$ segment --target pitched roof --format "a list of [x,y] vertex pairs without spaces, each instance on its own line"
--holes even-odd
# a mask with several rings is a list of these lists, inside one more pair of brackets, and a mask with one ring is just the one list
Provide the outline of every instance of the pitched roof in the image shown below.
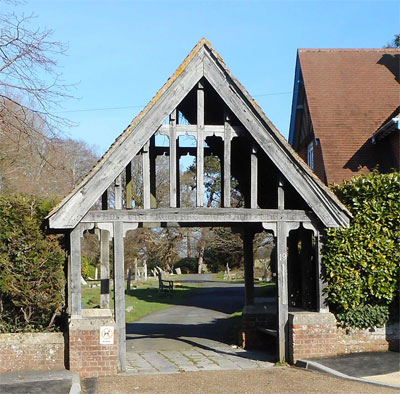
[[75,227],[92,206],[161,125],[164,120],[177,106],[201,78],[206,78],[211,85],[282,173],[301,195],[326,227],[335,227],[348,224],[351,215],[330,190],[322,184],[298,156],[249,94],[229,70],[220,56],[208,41],[202,38],[176,71],[143,110],[131,123],[77,187],[52,210],[48,217],[50,228],[63,229]]
[[400,49],[298,49],[298,61],[300,65],[307,99],[310,111],[315,137],[320,140],[328,183],[339,182],[350,177],[360,168],[365,167],[370,169],[377,163],[373,162],[373,147],[369,138],[380,128],[400,104]]

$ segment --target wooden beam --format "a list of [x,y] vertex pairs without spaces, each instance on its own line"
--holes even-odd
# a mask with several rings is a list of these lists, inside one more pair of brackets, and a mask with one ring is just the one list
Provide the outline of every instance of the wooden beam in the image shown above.
[[126,208],[131,210],[132,206],[133,186],[132,177],[132,164],[130,161],[126,167]]
[[[204,125],[204,138],[212,136],[220,137],[224,140],[225,132],[225,125]],[[195,137],[197,136],[197,125],[178,125],[177,123],[175,132],[177,137],[187,135]],[[233,126],[229,125],[230,132],[233,137],[237,137],[244,134],[245,130],[242,126],[238,125]],[[161,125],[158,131],[161,135],[165,135],[169,137],[170,133],[170,129],[169,125]]]
[[322,237],[321,233],[317,230],[316,239],[316,244],[315,248],[316,260],[317,270],[316,268],[317,276],[316,280],[317,288],[316,294],[317,296],[317,310],[321,313],[325,312],[329,312],[329,307],[327,301],[327,296],[324,291],[327,283],[323,279],[324,273],[325,275],[324,268],[325,268],[322,262],[321,253],[323,243],[322,242]]
[[152,208],[156,208],[157,206],[156,191],[156,158],[157,156],[155,152],[155,136],[153,135],[150,139],[149,152],[150,168],[149,166],[150,174],[150,207]]
[[170,191],[170,207],[177,207],[177,149],[176,145],[177,141],[176,132],[176,123],[177,113],[176,108],[170,115],[170,122],[169,141],[170,145],[169,160]]
[[197,89],[197,153],[196,166],[197,170],[196,185],[196,203],[197,207],[202,207],[204,204],[204,88],[203,84],[199,81]]
[[122,373],[126,368],[126,334],[125,311],[125,294],[124,271],[124,245],[123,222],[115,222],[114,225],[114,314],[116,323],[117,333],[118,357],[118,368]]
[[277,266],[278,288],[278,356],[280,362],[284,362],[289,359],[287,358],[288,340],[288,298],[287,275],[287,233],[286,224],[283,222],[277,222],[277,229],[276,246],[277,256]]
[[223,169],[223,208],[230,208],[231,204],[231,143],[231,128],[229,123],[230,117],[226,109],[225,108],[224,133],[224,146]]
[[251,150],[250,177],[250,208],[257,208],[258,206],[258,160],[257,153],[255,148],[254,146]]
[[102,199],[101,204],[102,206],[102,210],[107,210],[108,208],[108,189],[106,189],[102,195]]
[[110,277],[109,254],[109,245],[110,235],[109,231],[105,230],[100,230],[100,280],[101,285],[100,306],[102,308],[110,308]]
[[253,249],[254,231],[250,229],[245,228],[243,232],[243,242],[244,264],[245,288],[245,305],[254,305],[254,262]]
[[70,283],[71,301],[70,310],[71,316],[81,316],[81,241],[82,229],[80,223],[70,232],[70,258],[71,264]]
[[284,186],[284,182],[282,178],[281,177],[278,181],[278,186],[277,190],[278,194],[278,209],[282,209],[283,210],[285,206],[285,199]]
[[121,175],[118,175],[115,181],[114,188],[114,189],[115,209],[117,210],[122,209],[122,192]]
[[150,165],[149,146],[149,142],[148,142],[144,145],[142,153],[142,160],[143,182],[143,201],[144,209],[150,209],[151,207],[150,183]]
[[89,211],[82,220],[82,223],[102,222],[106,223],[115,221],[143,223],[160,222],[207,222],[211,223],[242,222],[283,222],[287,221],[296,222],[309,222],[315,219],[313,214],[307,211],[295,210],[254,209],[240,208],[162,208],[147,210],[140,209],[128,210]]

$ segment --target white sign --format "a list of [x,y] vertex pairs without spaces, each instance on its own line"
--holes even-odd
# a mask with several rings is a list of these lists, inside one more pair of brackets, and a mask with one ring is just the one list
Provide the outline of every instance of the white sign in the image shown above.
[[101,326],[100,329],[100,344],[103,345],[114,344],[114,327],[112,326]]

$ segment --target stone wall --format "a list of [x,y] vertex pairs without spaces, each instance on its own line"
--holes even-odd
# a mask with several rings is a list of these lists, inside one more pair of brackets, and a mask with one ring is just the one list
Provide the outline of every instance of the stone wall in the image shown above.
[[[118,365],[117,356],[117,333],[115,329],[115,322],[111,315],[111,311],[98,309],[96,310],[82,310],[82,317],[72,318],[69,327],[69,369],[80,374],[81,377],[96,377],[116,374]],[[111,327],[115,330],[112,344],[100,344],[100,332],[102,327]]]
[[359,352],[372,352],[392,350],[395,351],[399,351],[399,337],[400,333],[399,324],[389,324],[388,326],[381,328],[358,329],[346,328],[337,328],[337,338],[338,342],[337,349],[338,354],[343,354]]
[[7,333],[5,334],[0,334],[0,373],[5,372],[23,370],[57,370],[65,368],[65,350],[63,333]]

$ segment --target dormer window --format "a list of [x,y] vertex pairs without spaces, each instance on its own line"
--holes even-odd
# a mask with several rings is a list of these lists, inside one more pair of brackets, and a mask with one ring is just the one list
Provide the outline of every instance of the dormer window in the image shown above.
[[307,163],[312,170],[314,170],[314,149],[313,142],[312,142],[308,145],[307,150]]

